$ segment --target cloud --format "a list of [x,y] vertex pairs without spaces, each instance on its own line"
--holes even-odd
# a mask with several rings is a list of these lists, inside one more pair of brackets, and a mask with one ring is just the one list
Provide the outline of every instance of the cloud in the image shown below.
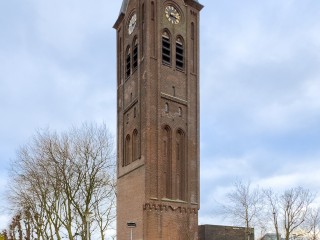
[[318,79],[304,79],[301,83],[300,89],[295,89],[298,93],[290,95],[284,93],[284,99],[278,99],[278,101],[269,102],[268,104],[254,114],[255,121],[259,123],[258,127],[267,131],[271,130],[279,132],[290,131],[300,129],[302,130],[310,124],[317,128],[317,123],[313,121],[320,118],[320,97],[317,93],[320,89],[320,73]]
[[[262,187],[269,186],[283,188],[297,184],[317,189],[319,171],[320,97],[320,37],[319,2],[315,0],[225,1],[203,0],[204,7],[201,17],[201,45],[201,202],[200,223],[224,223],[212,213],[216,204],[215,199],[220,200],[231,187],[235,177],[249,178]],[[0,41],[0,84],[0,139],[1,167],[6,168],[20,144],[24,144],[37,128],[49,127],[59,131],[84,121],[105,121],[116,134],[116,68],[115,31],[112,26],[118,16],[121,1],[75,1],[10,0],[0,2],[0,26],[2,34]],[[4,186],[4,180],[0,182],[0,193]],[[0,179],[5,180],[6,176],[0,175]]]
[[116,19],[118,11],[118,4],[111,4],[105,1],[99,0],[93,3],[88,1],[78,1],[72,0],[67,2],[63,1],[44,1],[34,0],[33,3],[37,17],[35,27],[38,35],[39,41],[43,42],[53,48],[61,54],[72,55],[81,52],[87,43],[87,41],[99,35],[104,35],[104,32],[114,35],[111,23]]
[[[82,1],[41,1],[35,0],[24,2],[17,0],[0,2],[0,26],[2,33],[0,40],[0,63],[1,67],[0,76],[0,136],[0,162],[2,171],[7,171],[10,162],[15,156],[15,151],[21,145],[26,144],[37,128],[49,128],[60,131],[87,121],[105,122],[114,134],[116,133],[116,109],[115,32],[112,26],[118,15],[121,2],[108,2],[100,0],[94,2]],[[0,192],[3,193],[7,176],[0,174]],[[0,229],[5,227],[4,216],[0,221]]]
[[[318,69],[320,57],[319,51],[315,51],[317,35],[315,33],[319,26],[319,21],[315,14],[306,14],[314,1],[307,1],[302,3],[297,1],[268,1],[268,3],[252,3],[252,1],[244,1],[240,5],[235,2],[223,3],[209,2],[210,11],[205,14],[206,21],[202,21],[202,57],[206,60],[202,62],[202,82],[201,86],[202,120],[202,139],[210,139],[210,143],[221,145],[229,144],[228,149],[243,147],[243,140],[259,140],[264,137],[291,135],[295,132],[302,131],[312,127],[318,129],[317,122],[319,122],[319,97],[316,93],[319,86],[320,73]],[[299,15],[304,15],[304,21],[296,21]],[[319,4],[315,4],[314,8],[319,9]],[[207,141],[203,140],[203,144],[208,145]]]
[[[28,125],[33,129],[40,126],[51,124],[56,120],[60,121],[60,126],[68,122],[102,119],[102,115],[113,115],[106,112],[115,110],[115,100],[110,102],[108,96],[115,96],[115,64],[107,58],[102,58],[100,51],[106,56],[106,50],[94,50],[94,46],[111,46],[110,41],[114,46],[114,31],[110,26],[111,17],[114,21],[116,14],[105,14],[109,8],[110,11],[118,5],[111,5],[103,1],[93,4],[86,1],[53,2],[49,1],[30,1],[24,10],[18,8],[18,13],[23,12],[22,16],[16,16],[20,21],[12,17],[7,21],[14,21],[21,28],[15,29],[21,32],[18,37],[19,41],[8,51],[4,51],[0,58],[0,62],[3,67],[0,76],[2,86],[0,90],[1,108],[4,114],[3,124],[14,124],[18,127],[20,119],[25,119],[25,124],[22,128]],[[115,117],[110,124],[114,125]],[[109,74],[110,80],[106,78]],[[9,36],[8,40],[14,36]],[[101,104],[105,104],[104,109]]]

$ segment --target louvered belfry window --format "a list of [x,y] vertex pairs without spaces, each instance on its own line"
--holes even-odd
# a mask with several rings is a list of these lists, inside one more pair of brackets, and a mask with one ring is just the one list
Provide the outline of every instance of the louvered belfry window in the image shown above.
[[130,47],[128,47],[126,54],[126,78],[129,78],[131,73],[131,58]]
[[184,50],[183,43],[180,37],[179,37],[176,42],[176,67],[177,69],[182,70],[184,69]]
[[138,64],[138,42],[136,38],[134,42],[133,53],[133,72],[136,68],[137,70]]
[[171,65],[171,43],[169,34],[166,32],[164,32],[162,36],[162,60],[163,64]]

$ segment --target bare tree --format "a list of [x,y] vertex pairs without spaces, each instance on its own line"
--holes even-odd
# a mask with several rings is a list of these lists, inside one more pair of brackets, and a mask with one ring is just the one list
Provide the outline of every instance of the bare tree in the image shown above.
[[250,234],[251,234],[250,230],[259,220],[260,214],[264,207],[262,194],[259,188],[252,188],[250,181],[245,183],[238,179],[234,184],[232,191],[226,195],[226,203],[221,205],[221,214],[225,217],[230,219],[237,224],[241,224],[246,227],[247,232],[246,233],[247,239],[250,238]]
[[269,215],[275,230],[277,240],[280,240],[281,238],[279,223],[279,213],[280,209],[279,202],[280,204],[278,195],[274,193],[275,192],[270,189],[268,189],[263,191],[266,197],[267,203],[269,210],[268,212],[272,214]]
[[281,210],[283,215],[284,226],[285,234],[285,240],[289,240],[294,231],[298,230],[298,229],[306,220],[310,209],[310,205],[314,199],[314,195],[308,190],[301,187],[296,187],[298,188],[293,188],[285,191],[280,197]]
[[38,132],[30,143],[23,147],[18,152],[17,159],[13,162],[10,190],[10,202],[14,211],[19,213],[25,225],[25,233],[26,239],[58,239],[67,238],[71,240],[80,235],[82,239],[86,239],[86,213],[92,213],[91,234],[99,236],[99,239],[105,239],[106,232],[112,225],[115,219],[115,163],[113,139],[105,125],[100,126],[84,124],[81,128],[74,128],[59,135],[48,130]]
[[308,215],[307,223],[306,226],[309,231],[309,234],[308,239],[311,240],[319,240],[320,238],[320,208],[313,208],[315,209],[311,209]]
[[279,240],[279,236],[280,229],[279,222],[282,223],[282,227],[284,231],[285,240],[289,240],[294,236],[295,238],[302,237],[307,231],[301,231],[305,226],[306,221],[310,212],[310,205],[313,201],[315,196],[307,189],[300,187],[296,187],[284,191],[283,193],[279,194],[274,193],[271,189],[264,191],[268,204],[270,212],[269,216],[272,216],[272,221]]

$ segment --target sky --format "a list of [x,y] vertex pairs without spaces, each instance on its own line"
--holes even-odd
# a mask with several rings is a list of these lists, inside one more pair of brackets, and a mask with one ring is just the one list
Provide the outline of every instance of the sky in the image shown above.
[[[202,10],[200,23],[201,73],[200,83],[201,91],[201,207],[199,218],[200,224],[220,224],[225,223],[213,213],[217,202],[223,200],[225,193],[230,191],[235,179],[249,179],[254,185],[283,189],[299,185],[316,191],[320,189],[320,64],[320,0],[272,0],[264,1],[242,0],[199,0],[206,7]],[[53,130],[62,131],[85,122],[105,123],[116,134],[116,32],[112,27],[118,16],[122,0],[0,0],[0,195],[5,198],[10,162],[15,158],[17,149],[28,142],[37,129],[49,128]],[[7,204],[0,199],[0,229],[7,227],[9,216],[3,211]]]

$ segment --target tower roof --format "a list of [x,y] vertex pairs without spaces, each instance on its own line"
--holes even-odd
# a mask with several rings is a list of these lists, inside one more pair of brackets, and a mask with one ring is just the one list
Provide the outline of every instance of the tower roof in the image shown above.
[[[130,0],[123,0],[120,12],[121,15],[122,13],[125,14],[125,12],[126,12],[129,1]],[[191,1],[199,3],[199,1],[197,0],[191,0]]]
[[128,5],[129,0],[123,0],[120,12],[120,14],[123,13],[125,13]]
[[[116,22],[113,27],[116,28],[117,28],[118,25],[122,20],[127,10],[128,5],[130,0],[123,0],[119,15],[119,16]],[[199,10],[201,10],[203,7],[204,6],[200,4],[198,0],[184,0],[186,4],[188,4],[194,7]]]

